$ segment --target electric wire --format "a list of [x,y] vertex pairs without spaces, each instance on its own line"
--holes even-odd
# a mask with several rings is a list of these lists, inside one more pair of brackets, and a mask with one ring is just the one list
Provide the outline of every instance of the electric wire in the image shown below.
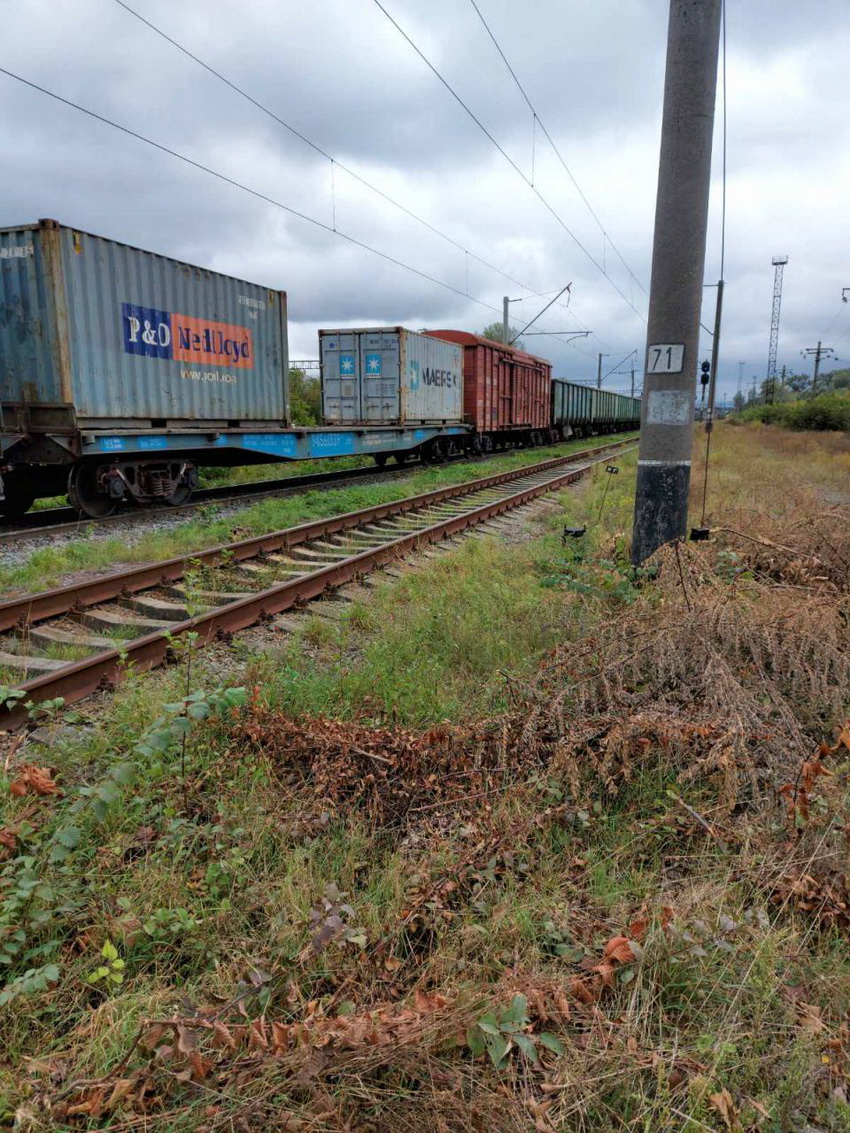
[[845,310],[850,306],[846,300],[842,300],[841,304],[824,332],[821,334],[820,338],[821,342],[827,338]]
[[548,141],[552,149],[581,199],[585,205],[605,238],[634,282],[648,297],[648,290],[632,270],[621,253],[585,194],[549,132],[506,56],[501,46],[475,0],[470,0],[471,4],[522,96],[532,113],[534,127],[538,126]]
[[263,201],[371,253],[392,264],[405,269],[460,296],[498,313],[498,308],[474,296],[468,296],[463,291],[356,238],[343,231],[298,210],[196,160],[54,92],[1,66],[0,73],[64,105],[82,113],[120,132],[146,144],[254,197]]
[[556,302],[560,295],[571,288],[571,284],[567,284],[561,291],[542,308],[540,312],[531,319],[510,341],[511,345],[519,339],[537,320],[541,316]]
[[[58,94],[1,66],[0,73],[54,100],[180,161],[289,214],[313,225],[393,265],[404,269],[431,283],[435,284],[496,314],[501,314],[499,308],[419,269],[347,233],[278,200],[231,177],[111,119]],[[573,343],[556,332],[544,332],[571,347]]]
[[372,1],[439,81],[529,188],[538,198],[550,214],[607,281],[620,297],[641,320],[646,324],[646,316],[641,313],[607,273],[595,257],[563,219],[463,99],[379,0]]
[[185,55],[302,142],[364,186],[453,246],[468,255],[487,268],[520,287],[527,287],[521,281],[472,252],[446,233],[420,216],[346,165],[239,86],[133,8],[123,0],[115,0],[115,3]]
[[[530,287],[509,273],[467,248],[447,233],[431,223],[354,170],[289,123],[243,88],[196,54],[134,8],[124,0],[115,0],[116,4],[184,55],[217,79],[319,155],[330,162],[334,203],[334,227],[335,223],[335,185],[333,179],[334,165],[360,184],[448,243],[486,268],[525,290],[532,291]],[[571,311],[572,317],[585,329],[579,318]]]
[[637,353],[637,349],[633,349],[622,359],[611,368],[607,373],[603,375],[602,379],[603,383],[606,378],[619,369],[620,366],[630,358]]

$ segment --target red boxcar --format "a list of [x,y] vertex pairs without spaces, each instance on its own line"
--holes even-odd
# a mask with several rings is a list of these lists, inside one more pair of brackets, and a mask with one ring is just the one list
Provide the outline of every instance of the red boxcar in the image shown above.
[[543,435],[530,437],[532,433],[548,432],[551,425],[551,364],[546,360],[467,332],[452,330],[428,330],[426,334],[462,345],[464,352],[463,372],[464,380],[464,417],[483,437],[498,434],[493,440],[510,442],[533,440],[540,444],[547,438]]

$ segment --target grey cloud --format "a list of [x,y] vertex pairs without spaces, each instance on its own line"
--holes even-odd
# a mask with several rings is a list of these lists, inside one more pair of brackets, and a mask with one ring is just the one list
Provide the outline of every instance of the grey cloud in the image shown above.
[[[542,323],[552,329],[590,326],[599,337],[569,347],[552,338],[530,340],[569,377],[594,375],[596,349],[611,354],[610,365],[642,343],[643,325],[516,176],[369,0],[328,0],[313,4],[220,0],[134,0],[134,6],[338,158],[532,289],[545,290],[573,281],[571,309],[553,308]],[[299,354],[315,353],[315,326],[355,322],[482,327],[495,313],[373,257],[331,235],[0,78],[0,144],[4,156],[0,224],[47,216],[289,291],[293,346]],[[849,174],[845,131],[848,97],[843,71],[850,28],[850,10],[829,0],[751,0],[729,2],[730,103],[728,284],[722,370],[727,391],[734,389],[739,357],[763,376],[772,281],[770,256],[782,250],[791,254],[783,313],[782,358],[791,363],[832,318],[847,268],[848,225],[839,187]],[[108,0],[7,0],[4,64],[330,225],[334,223],[329,164]],[[506,0],[478,2],[598,214],[639,277],[648,283],[667,7],[663,0],[542,1],[521,7]],[[446,75],[525,172],[531,173],[531,115],[466,0],[387,0],[387,6]],[[336,223],[348,233],[499,309],[504,292],[516,298],[522,289],[487,270],[336,171]],[[535,157],[535,182],[637,308],[647,306],[538,134]],[[715,280],[718,268],[718,185],[716,177],[706,280]],[[511,315],[531,317],[543,299],[513,306]],[[814,183],[820,195],[808,212],[801,203]],[[704,320],[710,323],[713,292],[707,290]]]

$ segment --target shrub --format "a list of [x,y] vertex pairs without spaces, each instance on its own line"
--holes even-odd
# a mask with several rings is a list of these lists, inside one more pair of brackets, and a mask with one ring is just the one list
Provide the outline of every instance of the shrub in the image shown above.
[[835,431],[850,430],[850,395],[836,392],[822,395],[811,399],[803,399],[783,404],[749,406],[739,415],[742,421],[757,421],[767,424],[777,424],[787,428],[806,430],[818,430]]

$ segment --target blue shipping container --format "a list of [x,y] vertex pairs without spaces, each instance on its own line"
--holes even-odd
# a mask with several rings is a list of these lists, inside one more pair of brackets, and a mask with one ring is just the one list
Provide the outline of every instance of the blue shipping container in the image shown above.
[[34,225],[0,230],[0,399],[7,428],[17,417],[94,428],[168,427],[202,422],[204,426],[236,427],[253,422],[288,423],[288,358],[286,294],[46,221]]

